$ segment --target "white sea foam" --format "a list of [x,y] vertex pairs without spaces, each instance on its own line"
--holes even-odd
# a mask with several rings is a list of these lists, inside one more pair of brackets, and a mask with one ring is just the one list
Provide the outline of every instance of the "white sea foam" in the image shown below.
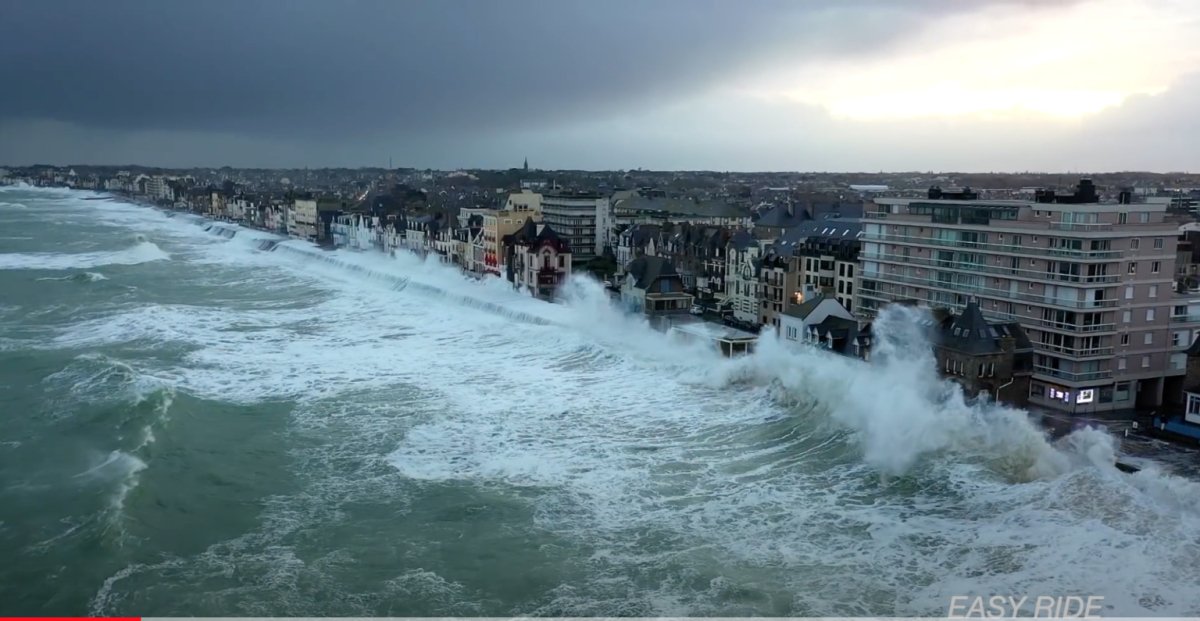
[[[1196,534],[1200,519],[1195,483],[1149,470],[1130,476],[1115,470],[1113,437],[1086,429],[1051,444],[1020,410],[969,401],[937,376],[913,323],[902,311],[879,320],[879,348],[871,365],[763,339],[756,355],[730,361],[700,348],[677,348],[667,336],[613,310],[595,282],[573,281],[565,304],[543,304],[515,293],[496,280],[476,283],[445,267],[415,258],[321,251],[291,240],[274,252],[260,252],[239,233],[227,242],[197,244],[198,260],[311,289],[301,304],[271,309],[160,305],[128,310],[67,328],[56,346],[88,347],[133,341],[183,343],[191,350],[184,364],[155,372],[200,397],[245,403],[278,398],[296,399],[295,421],[300,427],[336,424],[358,431],[357,439],[323,449],[356,456],[380,436],[400,435],[384,456],[396,475],[363,481],[321,480],[300,499],[272,499],[263,531],[217,545],[197,557],[128,568],[104,583],[92,611],[112,611],[114,585],[136,573],[180,570],[220,573],[236,554],[265,554],[281,569],[272,580],[295,587],[302,572],[282,539],[331,504],[342,503],[347,485],[382,493],[402,484],[476,486],[530,507],[535,528],[578,546],[589,574],[586,586],[565,581],[539,602],[512,613],[641,614],[943,615],[950,596],[988,589],[990,593],[1104,593],[1112,615],[1200,614],[1190,577],[1200,570]],[[454,597],[470,597],[470,589],[419,572],[401,575],[396,587],[410,598],[452,589]],[[390,401],[393,388],[402,388],[405,402]]]
[[83,272],[76,274],[58,277],[44,277],[36,279],[38,281],[66,281],[89,282],[97,282],[109,279],[99,272]]
[[0,254],[0,269],[17,270],[25,269],[56,270],[93,268],[108,265],[131,265],[171,259],[169,255],[152,242],[143,240],[123,250],[68,254],[64,253],[8,253]]

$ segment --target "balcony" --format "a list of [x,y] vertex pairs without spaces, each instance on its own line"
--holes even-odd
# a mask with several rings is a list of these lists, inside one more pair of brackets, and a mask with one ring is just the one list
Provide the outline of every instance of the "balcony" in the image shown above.
[[956,294],[987,296],[1001,301],[1020,300],[1035,303],[1041,305],[1077,309],[1092,309],[1115,308],[1119,302],[1115,299],[1095,300],[1065,300],[1054,298],[1049,299],[1044,296],[978,286],[967,285],[938,281],[931,278],[922,278],[893,274],[865,273],[861,274],[864,280],[876,280],[886,283],[903,283],[936,289]]
[[1171,316],[1170,321],[1174,323],[1200,323],[1200,315],[1184,315],[1180,316]]
[[943,269],[1001,275],[1011,278],[1020,278],[1042,282],[1067,282],[1083,284],[1116,283],[1120,281],[1121,275],[1078,276],[1076,281],[1059,278],[1059,274],[1011,267],[938,260],[887,253],[862,252],[859,256],[865,260],[872,260],[889,263],[908,265],[919,265],[937,269]]
[[1054,230],[1075,231],[1082,231],[1086,232],[1099,231],[1111,231],[1114,227],[1112,223],[1084,223],[1062,222],[1050,222],[1050,228]]
[[1124,255],[1122,251],[1112,250],[1098,251],[1076,250],[1057,248],[1047,248],[988,243],[915,236],[864,232],[862,239],[868,241],[908,244],[920,246],[931,246],[955,248],[966,248],[1007,255],[1016,255],[1046,257],[1060,257],[1098,261],[1116,261]]
[[1035,364],[1034,369],[1035,374],[1076,382],[1083,382],[1111,378],[1112,374],[1112,370],[1106,370],[1090,372],[1074,373],[1042,366]]
[[1114,347],[1108,347],[1088,348],[1084,349],[1072,348],[1044,343],[1035,343],[1034,346],[1037,350],[1057,353],[1076,358],[1082,358],[1106,356],[1111,356],[1114,352]]

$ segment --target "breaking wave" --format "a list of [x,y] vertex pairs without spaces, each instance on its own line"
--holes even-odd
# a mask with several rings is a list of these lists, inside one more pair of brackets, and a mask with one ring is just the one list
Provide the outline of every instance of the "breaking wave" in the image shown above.
[[83,272],[81,273],[59,277],[44,277],[36,279],[38,281],[64,281],[87,282],[97,282],[109,279],[101,273],[97,272]]
[[132,265],[171,259],[170,255],[153,243],[140,236],[139,240],[131,247],[121,250],[70,254],[62,253],[12,253],[0,254],[0,269],[17,270],[50,270],[87,269],[110,265]]
[[[91,602],[95,614],[148,609],[372,615],[417,610],[439,615],[838,616],[944,614],[951,595],[1037,591],[1103,593],[1111,614],[1197,614],[1200,603],[1194,592],[1200,488],[1150,467],[1131,475],[1116,470],[1117,440],[1100,429],[1082,429],[1054,442],[1020,410],[970,398],[939,377],[914,310],[896,309],[878,318],[872,362],[865,363],[763,337],[755,354],[730,360],[700,346],[683,346],[614,306],[598,282],[572,278],[557,305],[516,294],[502,279],[476,281],[430,258],[321,250],[307,243],[220,225],[233,233],[209,230],[187,259],[230,267],[204,271],[262,288],[286,282],[299,288],[287,306],[150,304],[66,327],[55,346],[170,345],[188,353],[155,373],[191,397],[238,404],[289,401],[288,429],[305,439],[295,450],[297,492],[281,492],[263,504],[262,526],[195,552],[116,565]],[[131,419],[120,452],[143,462],[105,466],[124,473],[114,504],[132,513],[141,470],[153,466],[154,429],[135,434],[154,417]],[[86,395],[138,382],[141,370],[85,360],[64,384]],[[345,568],[370,566],[383,542],[402,540],[400,521],[412,527],[402,545],[384,549],[392,581],[354,582]],[[497,598],[493,586],[515,566],[532,567],[527,587]],[[168,400],[150,383],[144,415]]]

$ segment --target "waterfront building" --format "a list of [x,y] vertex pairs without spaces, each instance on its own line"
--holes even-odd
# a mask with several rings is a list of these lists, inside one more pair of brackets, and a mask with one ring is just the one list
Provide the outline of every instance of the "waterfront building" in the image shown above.
[[710,300],[724,291],[724,277],[726,266],[725,253],[730,231],[724,227],[682,222],[663,224],[654,253],[671,259],[683,279],[686,289],[700,299]]
[[[317,232],[316,228],[317,220],[317,200],[312,198],[299,198],[294,200],[287,213],[286,231],[290,237],[312,241],[316,240]],[[225,201],[221,193],[213,192],[214,205],[218,204],[218,197],[221,196],[218,209],[223,213]]]
[[542,208],[542,195],[530,190],[522,190],[524,191],[510,193],[506,198],[503,210],[516,213],[541,214]]
[[833,297],[825,296],[809,287],[801,292],[800,301],[791,300],[779,317],[779,336],[786,343],[797,345],[804,344],[818,346],[842,354],[865,358],[863,349],[866,344],[860,337],[869,339],[868,335],[860,334],[858,320]]
[[1034,347],[1034,361],[1028,396],[1030,404],[1074,413],[1159,407],[1167,394],[1181,394],[1186,354],[1197,325],[1188,313],[1188,304],[1173,291],[1178,228],[1164,219],[1165,204],[1131,203],[1128,194],[1116,203],[1100,203],[1094,186],[1086,178],[1070,196],[1039,190],[1032,200],[981,200],[969,189],[951,192],[932,187],[924,198],[876,198],[863,225],[861,274],[855,292],[857,312],[866,319],[885,303],[911,299],[925,305],[962,309],[975,297],[981,313],[992,321],[1020,323]]
[[570,246],[547,225],[537,223],[530,217],[519,230],[503,237],[505,276],[517,289],[527,292],[540,299],[551,300],[571,275],[572,257]]
[[552,227],[558,234],[572,249],[576,263],[585,263],[605,254],[605,249],[611,246],[611,229],[613,225],[610,200],[607,196],[594,192],[557,190],[543,194],[541,204],[543,222]]
[[658,256],[658,249],[661,243],[662,230],[660,226],[648,224],[629,225],[617,235],[615,253],[618,266],[617,271],[618,275],[623,273],[623,269],[639,256]]
[[854,287],[859,265],[859,254],[863,230],[860,220],[830,219],[805,222],[795,228],[798,241],[793,252],[799,257],[799,285],[806,285],[828,296],[834,297],[844,307],[853,312],[855,308]]
[[655,315],[687,313],[692,306],[693,296],[686,292],[681,278],[672,262],[664,257],[644,256],[634,259],[625,269],[625,274],[621,288],[621,301],[633,312]]
[[758,239],[747,230],[738,230],[732,234],[729,240],[726,255],[727,264],[726,277],[725,301],[732,310],[735,321],[746,326],[758,326],[760,317],[759,310],[761,295],[761,284],[759,280],[759,273],[763,248],[768,243]]
[[977,302],[972,299],[959,314],[944,313],[934,338],[934,353],[941,375],[959,384],[967,396],[976,397],[985,394],[992,399],[1020,407],[1028,405],[1029,387],[1033,370],[1033,346],[1018,322],[990,323],[984,318]]
[[760,313],[759,323],[777,333],[781,330],[781,317],[789,303],[803,301],[800,297],[800,259],[795,253],[801,248],[805,233],[801,227],[793,227],[765,248],[759,269]]
[[505,274],[506,270],[503,262],[505,258],[501,246],[501,241],[505,236],[513,234],[521,228],[526,218],[537,220],[537,213],[530,211],[514,212],[506,210],[485,210],[481,216],[481,229],[476,241],[481,252],[477,254],[482,261],[481,272],[498,276]]

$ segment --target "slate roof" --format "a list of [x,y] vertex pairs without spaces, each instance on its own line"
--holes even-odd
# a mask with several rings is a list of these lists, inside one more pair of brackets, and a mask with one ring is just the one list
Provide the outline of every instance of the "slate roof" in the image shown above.
[[632,246],[637,247],[643,247],[651,240],[657,241],[661,239],[662,229],[659,225],[645,224],[637,224],[629,232],[629,236]]
[[655,282],[664,277],[670,277],[679,278],[678,273],[673,263],[664,257],[652,256],[642,256],[630,262],[626,270],[629,276],[635,278],[634,283],[637,288],[649,291]]
[[525,245],[531,248],[540,248],[546,244],[552,245],[561,253],[570,253],[569,244],[557,235],[549,225],[542,225],[539,232],[537,223],[528,217],[525,222],[517,232],[504,236],[503,241],[507,244],[514,244]]
[[737,250],[744,250],[757,244],[756,238],[749,232],[739,228],[730,238],[728,243]]
[[731,218],[748,217],[749,213],[724,201],[712,199],[696,201],[689,199],[663,198],[657,198],[638,196],[616,199],[614,203],[614,209],[638,212],[663,212],[675,215],[686,215],[717,218]]
[[822,342],[826,342],[832,336],[833,342],[831,350],[837,353],[845,355],[854,355],[851,347],[862,335],[856,320],[839,317],[831,315],[818,324],[809,327],[809,331],[815,331],[818,339]]
[[822,295],[818,295],[798,305],[794,304],[788,304],[784,311],[787,315],[803,319],[807,318],[826,298]]
[[810,219],[808,215],[803,208],[793,205],[791,214],[788,211],[790,206],[784,205],[779,205],[763,214],[755,223],[756,226],[783,228],[788,228],[797,226]]
[[992,325],[984,318],[977,302],[973,300],[969,302],[961,313],[947,317],[942,323],[939,338],[940,345],[961,352],[973,355],[988,355],[1002,352],[1001,338],[1008,336],[1014,337],[1016,349],[1031,348],[1031,344],[1021,327],[1015,323]]

